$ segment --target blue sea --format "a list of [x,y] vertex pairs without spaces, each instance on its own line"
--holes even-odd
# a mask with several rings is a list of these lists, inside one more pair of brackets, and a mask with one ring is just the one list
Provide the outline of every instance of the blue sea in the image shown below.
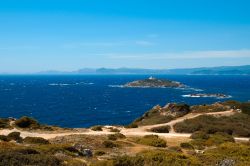
[[122,88],[121,85],[131,81],[148,78],[148,75],[117,75],[113,76],[109,75],[91,76],[34,76],[30,75],[28,76],[0,76],[0,117],[13,117],[18,118],[22,116],[31,116],[46,124],[52,125],[56,125],[64,127],[87,127],[99,124],[104,125],[109,124],[124,125],[129,123],[157,104],[164,105],[170,102],[186,103],[192,105],[196,104],[213,103],[217,101],[229,100],[229,99],[207,98],[191,98],[182,96],[194,93],[221,93],[232,96],[230,100],[250,101],[250,76],[186,76],[174,75],[168,76],[162,75],[153,77],[173,80],[181,82],[189,86],[189,88],[180,89],[162,88]]

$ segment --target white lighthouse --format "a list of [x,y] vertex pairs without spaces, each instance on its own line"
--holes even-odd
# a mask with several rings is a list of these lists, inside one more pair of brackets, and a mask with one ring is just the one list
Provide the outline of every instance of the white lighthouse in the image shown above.
[[151,76],[150,75],[149,80],[155,80],[155,78]]

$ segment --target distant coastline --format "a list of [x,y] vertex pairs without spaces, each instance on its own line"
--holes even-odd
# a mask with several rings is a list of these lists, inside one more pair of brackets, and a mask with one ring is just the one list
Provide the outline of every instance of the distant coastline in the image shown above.
[[51,70],[32,73],[0,73],[2,75],[250,75],[250,65],[244,65],[242,66],[227,66],[211,67],[189,68],[166,69],[154,69],[132,68],[83,68],[78,70],[72,71],[67,71]]
[[130,68],[115,68],[117,69],[111,68],[96,68],[98,69],[86,68],[80,69],[76,71],[67,72],[57,71],[47,71],[36,73],[37,74],[47,74],[45,75],[56,74],[60,75],[63,74],[67,74],[72,75],[70,74],[82,75],[86,74],[87,75],[124,75],[128,74],[135,75],[145,75],[149,74],[156,75],[250,75],[250,65],[245,65],[243,66],[229,66],[211,67],[191,68],[168,69],[150,69]]

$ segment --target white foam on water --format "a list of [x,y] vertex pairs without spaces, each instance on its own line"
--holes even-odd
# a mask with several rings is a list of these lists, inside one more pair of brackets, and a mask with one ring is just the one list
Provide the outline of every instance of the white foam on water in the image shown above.
[[89,82],[91,83],[81,82],[79,83],[68,84],[66,83],[51,83],[47,85],[52,86],[69,86],[82,85],[93,85],[94,83]]

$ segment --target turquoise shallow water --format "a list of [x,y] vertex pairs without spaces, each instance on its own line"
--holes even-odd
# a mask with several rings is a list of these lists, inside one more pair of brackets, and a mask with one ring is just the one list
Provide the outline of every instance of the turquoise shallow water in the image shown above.
[[99,124],[127,124],[157,104],[164,105],[169,102],[184,102],[191,105],[196,104],[212,103],[217,101],[221,101],[226,99],[208,98],[190,98],[181,96],[193,93],[221,93],[231,95],[233,100],[246,101],[250,100],[250,76],[158,76],[154,76],[158,78],[164,78],[182,82],[191,87],[186,89],[154,88],[121,88],[118,86],[134,80],[148,78],[149,76],[135,75],[131,76],[125,75],[105,76],[0,76],[0,117],[12,117],[31,116],[46,124],[57,125],[65,127],[86,127]]

